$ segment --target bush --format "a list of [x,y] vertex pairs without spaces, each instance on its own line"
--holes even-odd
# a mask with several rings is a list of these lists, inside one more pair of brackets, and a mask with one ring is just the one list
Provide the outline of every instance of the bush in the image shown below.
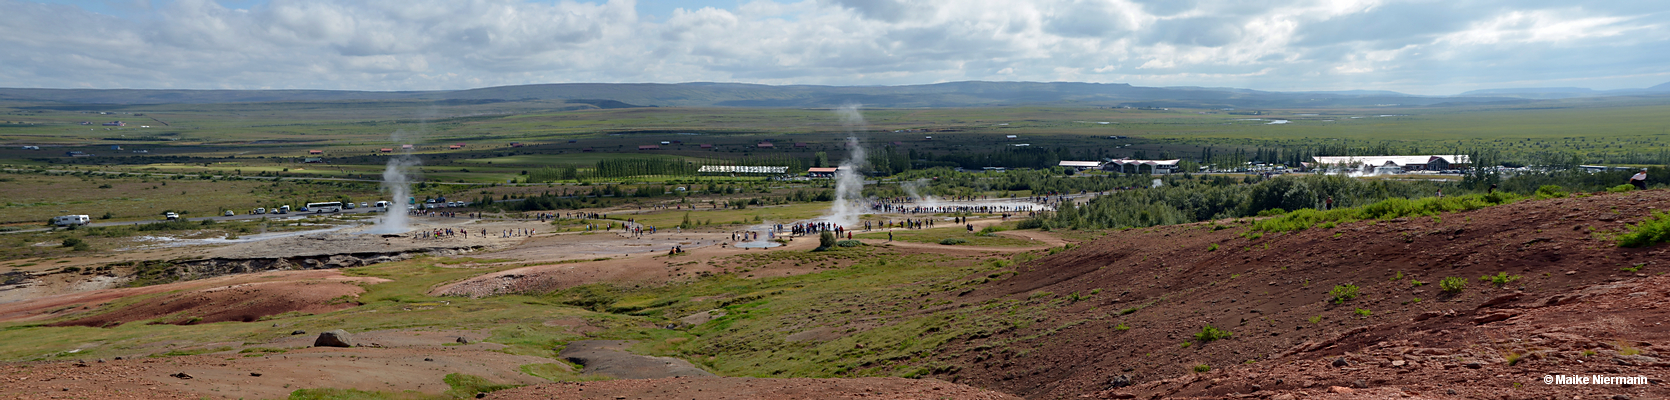
[[942,240],[938,243],[942,245],[955,245],[967,243],[967,240],[959,238],[947,238]]
[[838,241],[832,231],[824,231],[820,233],[819,240],[819,246],[818,250],[824,250],[836,246]]
[[1438,283],[1443,292],[1452,293],[1458,293],[1464,290],[1467,283],[1466,279],[1455,277],[1445,277]]
[[1659,211],[1637,224],[1626,227],[1627,232],[1619,235],[1616,240],[1619,247],[1643,247],[1670,241],[1670,212]]
[[1268,209],[1259,212],[1255,215],[1259,217],[1264,217],[1284,215],[1288,213],[1288,211],[1280,208],[1276,208],[1272,209]]
[[1206,364],[1200,364],[1193,367],[1193,371],[1199,373],[1205,373],[1210,371],[1211,367]]
[[79,238],[67,238],[62,241],[62,247],[73,247],[80,246],[85,244],[84,240]]
[[854,247],[863,246],[862,242],[855,240],[840,240],[835,244],[839,247]]
[[1636,189],[1634,185],[1626,184],[1615,186],[1607,189],[1608,192],[1619,193],[1624,192],[1628,192]]
[[1208,245],[1207,252],[1216,251],[1219,247],[1219,245],[1215,243]]
[[1372,312],[1368,309],[1358,308],[1354,310],[1356,314],[1364,318],[1371,316]]
[[1555,198],[1560,198],[1567,197],[1568,193],[1563,190],[1563,188],[1557,185],[1541,185],[1536,192],[1536,197],[1540,199]]
[[1228,339],[1234,334],[1229,331],[1216,328],[1210,325],[1206,325],[1201,331],[1195,335],[1195,339],[1201,342],[1202,344],[1221,339]]
[[1359,294],[1359,288],[1356,286],[1351,284],[1335,285],[1329,293],[1332,300],[1335,304],[1343,304],[1343,302],[1356,298]]

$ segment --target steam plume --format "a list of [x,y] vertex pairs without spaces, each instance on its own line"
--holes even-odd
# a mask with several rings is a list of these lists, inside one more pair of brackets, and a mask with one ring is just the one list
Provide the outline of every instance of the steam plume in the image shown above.
[[857,171],[866,164],[866,154],[856,135],[867,130],[867,123],[859,111],[861,104],[851,103],[836,109],[848,136],[846,141],[849,152],[847,159],[839,164],[836,174],[836,183],[835,200],[830,213],[824,219],[830,222],[849,227],[856,224],[864,209],[862,189],[864,177]]
[[[405,233],[408,229],[407,209],[400,204],[411,197],[410,184],[418,176],[414,168],[421,165],[421,160],[411,154],[411,150],[402,148],[402,154],[390,158],[383,173],[382,190],[390,194],[390,206],[386,213],[368,233],[383,234],[392,234]],[[398,145],[410,143],[411,137],[417,134],[398,130],[391,134],[391,141]]]

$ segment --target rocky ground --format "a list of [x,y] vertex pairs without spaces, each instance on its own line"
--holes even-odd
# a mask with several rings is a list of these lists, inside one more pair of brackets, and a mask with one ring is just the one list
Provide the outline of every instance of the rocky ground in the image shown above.
[[704,400],[743,399],[776,400],[804,399],[809,400],[832,399],[896,399],[900,400],[955,399],[982,400],[1019,399],[1012,395],[929,379],[877,378],[831,379],[689,378],[666,378],[547,384],[499,391],[487,395],[488,399],[628,399],[663,400],[686,399]]

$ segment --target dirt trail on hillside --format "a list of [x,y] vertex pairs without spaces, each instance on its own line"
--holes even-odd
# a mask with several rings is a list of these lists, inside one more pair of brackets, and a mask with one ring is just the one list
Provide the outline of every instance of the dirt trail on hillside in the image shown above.
[[[1670,205],[1670,190],[1529,201],[1440,216],[1349,223],[1295,232],[1243,236],[1247,225],[1217,220],[1230,229],[1214,230],[1209,223],[1119,231],[1079,248],[1015,266],[1016,275],[953,299],[970,304],[1002,299],[1049,310],[1018,327],[955,343],[945,350],[963,370],[939,377],[1035,398],[1150,396],[1288,398],[1292,396],[1325,396],[1332,385],[1376,396],[1448,396],[1449,389],[1474,398],[1529,398],[1576,393],[1622,394],[1644,398],[1670,397],[1659,384],[1615,387],[1543,385],[1542,375],[1596,373],[1670,378],[1670,355],[1655,352],[1670,345],[1670,327],[1662,326],[1669,300],[1658,275],[1670,270],[1670,244],[1638,249],[1616,248],[1607,235]],[[1229,338],[1207,342],[1196,338],[1206,325],[1234,333]],[[1357,296],[1332,302],[1331,290],[1348,284],[1357,287]],[[1467,282],[1463,290],[1448,294],[1437,284],[1446,277]],[[1050,303],[1069,293],[1094,293],[1086,300]],[[1193,371],[1203,364],[1213,372],[1204,375]]]

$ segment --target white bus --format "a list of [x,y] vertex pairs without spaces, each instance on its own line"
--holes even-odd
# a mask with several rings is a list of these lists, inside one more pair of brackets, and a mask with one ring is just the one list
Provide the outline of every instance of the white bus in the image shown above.
[[342,208],[342,202],[321,202],[319,203],[306,203],[307,209],[316,213],[333,212],[339,212]]
[[388,212],[388,207],[389,209],[391,203],[387,201],[378,201],[374,203],[373,207],[376,212]]

